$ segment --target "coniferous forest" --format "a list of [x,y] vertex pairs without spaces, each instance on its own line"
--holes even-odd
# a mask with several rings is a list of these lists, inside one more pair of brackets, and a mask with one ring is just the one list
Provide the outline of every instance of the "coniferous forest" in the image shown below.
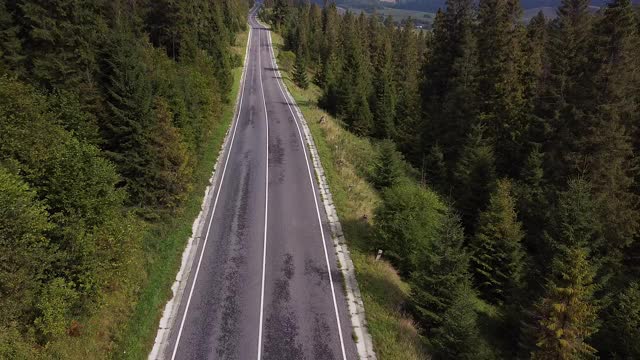
[[[240,65],[243,58],[230,52],[238,32],[245,30],[250,1],[241,0],[139,1],[9,0],[0,1],[0,359],[77,358],[83,355],[65,353],[65,346],[50,345],[92,331],[84,326],[102,308],[113,302],[136,303],[144,280],[144,257],[158,246],[143,241],[148,230],[183,211],[185,200],[194,185],[194,171],[212,149],[205,149],[215,125],[221,123],[221,107],[234,101],[230,97],[233,80],[231,69]],[[109,324],[106,316],[94,338],[103,338],[107,352],[118,337],[104,329],[126,326]]]
[[375,233],[370,240],[370,252],[384,249],[384,255],[411,286],[411,298],[405,309],[416,321],[434,359],[532,358],[537,359],[640,359],[640,164],[640,11],[628,0],[613,0],[597,12],[588,11],[588,0],[563,0],[553,21],[540,14],[524,25],[518,0],[449,0],[437,14],[432,32],[416,30],[410,21],[399,25],[388,19],[349,12],[341,16],[332,2],[322,7],[302,1],[270,0],[263,16],[284,38],[284,51],[279,56],[281,62],[295,54],[293,80],[301,89],[313,82],[323,91],[317,104],[338,119],[351,132],[379,143],[381,155],[370,175],[371,184],[381,192],[383,200],[373,220]]

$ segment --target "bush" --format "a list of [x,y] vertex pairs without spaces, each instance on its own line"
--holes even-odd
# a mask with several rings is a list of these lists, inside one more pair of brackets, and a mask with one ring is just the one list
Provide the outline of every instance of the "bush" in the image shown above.
[[45,340],[52,340],[65,334],[70,323],[71,310],[78,299],[79,295],[73,288],[73,284],[67,283],[63,278],[56,278],[47,285],[40,297],[37,307],[41,315],[35,321],[35,325]]

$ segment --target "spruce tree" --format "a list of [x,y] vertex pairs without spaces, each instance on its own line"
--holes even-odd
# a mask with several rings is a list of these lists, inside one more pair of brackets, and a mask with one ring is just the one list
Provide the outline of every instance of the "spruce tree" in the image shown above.
[[476,60],[474,39],[471,32],[473,27],[472,10],[472,2],[468,0],[447,0],[445,12],[438,11],[433,26],[433,36],[430,51],[423,72],[423,82],[421,88],[423,117],[426,119],[422,142],[425,149],[433,146],[436,142],[440,144],[444,153],[444,158],[448,165],[454,164],[461,150],[460,139],[464,138],[471,126],[470,120],[475,117],[474,99],[476,86],[474,74]]
[[[540,239],[544,238],[545,231],[548,231],[548,225],[551,214],[550,207],[549,192],[544,175],[543,160],[544,155],[541,151],[539,146],[534,146],[529,155],[520,175],[520,179],[515,185],[515,189],[519,217],[522,221],[525,235],[523,240],[523,244],[532,261],[533,265],[529,272],[529,284],[534,285],[543,274],[544,265],[548,260],[552,253],[550,249]],[[529,287],[530,290],[538,290],[534,287]]]
[[545,296],[536,306],[537,325],[536,348],[532,354],[532,359],[540,360],[553,359],[574,359],[593,358],[596,350],[586,341],[596,331],[597,308],[593,303],[594,286],[593,282],[594,272],[588,258],[588,250],[582,246],[572,245],[561,248],[554,262],[551,278],[548,283]]
[[478,65],[477,72],[479,117],[487,124],[488,136],[495,141],[498,168],[503,173],[515,175],[518,169],[515,165],[521,162],[522,153],[521,144],[525,129],[524,120],[523,76],[524,58],[522,51],[524,35],[524,30],[520,23],[521,11],[518,3],[506,0],[481,0],[479,4],[478,22]]
[[131,36],[130,32],[123,26],[115,33],[111,48],[111,58],[109,62],[109,81],[107,89],[108,93],[107,101],[110,118],[100,124],[105,142],[104,147],[111,161],[115,163],[126,184],[131,204],[142,205],[144,201],[146,189],[142,180],[150,160],[149,155],[146,151],[147,135],[153,124],[152,108],[153,102],[152,86],[147,75],[147,70],[140,46]]
[[485,138],[483,125],[475,125],[468,135],[459,160],[454,171],[453,178],[455,179],[454,196],[458,208],[461,212],[463,224],[466,230],[473,232],[476,224],[477,213],[484,209],[488,202],[489,196],[493,191],[496,178],[494,153],[493,148],[489,141]]
[[0,5],[0,73],[7,73],[11,71],[16,74],[21,74],[24,70],[23,65],[24,57],[22,53],[22,44],[18,35],[19,28],[14,22],[13,15],[6,2],[2,2]]
[[450,208],[443,217],[441,226],[436,237],[418,254],[416,270],[411,274],[411,304],[417,319],[427,334],[433,334],[435,330],[443,324],[443,317],[465,291],[469,291],[470,277],[468,271],[469,257],[464,248],[464,236],[459,218]]
[[482,297],[490,302],[499,304],[506,300],[515,296],[517,291],[521,289],[524,272],[524,253],[521,243],[524,235],[515,210],[515,201],[512,196],[511,182],[507,180],[498,180],[495,191],[491,196],[487,209],[480,214],[475,236],[471,244],[472,253],[471,260],[471,265],[476,283]]
[[349,129],[358,135],[369,135],[373,127],[373,116],[369,103],[371,91],[371,86],[368,49],[368,45],[363,42],[359,26],[360,22],[349,12],[343,17],[342,24],[343,59],[342,66],[342,75],[338,82],[338,89],[336,97],[338,112],[345,121]]
[[452,304],[442,315],[442,325],[434,330],[432,339],[434,358],[439,359],[444,359],[481,360],[494,358],[482,339],[478,325],[478,316],[474,309],[474,296],[472,288],[461,288]]
[[614,264],[619,263],[626,248],[631,244],[638,233],[640,226],[639,199],[633,188],[634,180],[638,174],[632,139],[633,117],[640,109],[640,98],[637,94],[634,84],[640,84],[640,65],[634,58],[637,47],[640,43],[636,31],[633,10],[630,0],[615,0],[608,6],[594,27],[595,34],[589,62],[591,68],[584,85],[591,92],[590,101],[583,107],[586,113],[585,120],[588,126],[580,143],[583,154],[579,158],[579,164],[586,169],[587,177],[593,186],[594,195],[600,206],[599,214],[604,227],[605,244],[608,261]]
[[637,281],[631,283],[621,291],[614,295],[612,303],[603,313],[601,317],[602,323],[602,328],[596,335],[595,343],[603,358],[609,358],[632,359],[640,358],[640,344],[638,340],[640,337],[640,286]]
[[550,25],[548,51],[547,74],[545,80],[546,84],[537,108],[537,113],[552,130],[550,135],[546,136],[547,142],[545,148],[549,157],[549,175],[557,186],[562,186],[569,177],[578,175],[577,169],[570,166],[572,154],[580,154],[581,147],[579,143],[581,135],[585,133],[587,122],[583,119],[584,113],[581,106],[586,102],[593,101],[586,94],[584,85],[581,80],[588,67],[588,46],[591,34],[592,18],[588,8],[589,0],[564,0],[557,11],[558,17]]
[[106,39],[106,22],[104,18],[104,9],[105,3],[101,1],[81,2],[66,0],[54,0],[50,1],[34,0],[26,0],[20,3],[20,8],[23,14],[21,26],[26,35],[25,44],[25,54],[29,58],[29,64],[34,80],[48,88],[58,88],[71,91],[77,91],[90,101],[94,101],[97,94],[96,74],[98,76],[98,54]]
[[380,142],[378,160],[375,166],[373,181],[374,186],[379,189],[383,189],[397,184],[405,177],[405,173],[402,154],[397,151],[394,143],[390,140],[387,139]]
[[307,74],[306,63],[304,54],[302,50],[302,45],[299,45],[298,51],[296,55],[296,59],[294,67],[293,79],[297,86],[303,89],[308,89],[309,83]]
[[382,139],[389,138],[393,138],[395,134],[395,123],[396,101],[395,86],[393,80],[393,63],[391,42],[384,30],[385,29],[378,29],[374,43],[376,44],[376,52],[374,55],[374,73],[373,85],[375,96],[373,103],[374,133],[375,136]]
[[424,159],[423,166],[423,173],[427,184],[442,194],[446,194],[450,188],[448,184],[448,173],[446,164],[444,160],[443,152],[440,146],[437,143],[430,148]]
[[418,166],[422,152],[420,134],[417,130],[422,126],[422,119],[420,99],[420,66],[423,56],[418,50],[418,40],[415,35],[413,21],[407,20],[402,28],[396,30],[394,52],[394,67],[395,71],[393,75],[397,91],[397,97],[395,117],[395,129],[394,140],[400,149],[411,163]]

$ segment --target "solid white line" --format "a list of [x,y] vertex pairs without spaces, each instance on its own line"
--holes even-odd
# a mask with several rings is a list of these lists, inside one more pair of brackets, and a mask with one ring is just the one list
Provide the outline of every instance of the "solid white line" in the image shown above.
[[[207,243],[212,221],[216,210],[219,197],[225,176],[226,170],[233,146],[240,115],[242,108],[246,78],[246,72],[243,76],[242,86],[240,99],[238,107],[238,111],[230,144],[220,180],[215,198],[211,216],[209,221],[202,248],[199,258],[194,277],[181,322],[172,355],[171,360],[175,359],[181,336],[196,283],[203,258],[204,253]],[[252,30],[250,27],[249,34],[248,43],[245,55],[245,66],[247,70],[249,66],[248,61],[248,57],[252,36]]]
[[257,359],[261,360],[262,344],[262,340],[264,308],[264,300],[265,284],[266,262],[267,240],[268,207],[269,175],[269,129],[268,116],[262,76],[261,55],[261,36],[262,32],[261,28],[258,32],[258,58],[260,83],[264,109],[265,114],[266,134],[266,154],[265,197],[264,233],[263,246],[262,273],[260,305],[259,326],[258,349]]
[[[276,81],[283,96],[294,119],[302,146],[308,171],[309,179],[312,190],[317,216],[320,229],[330,284],[338,329],[343,360],[347,360],[345,349],[339,314],[333,281],[331,273],[331,269],[321,217],[312,174],[309,160],[307,155],[306,146],[298,121],[291,107],[289,99],[285,94],[280,82],[282,79],[277,77]],[[274,69],[278,68],[275,63],[275,55],[271,41],[271,37],[270,32],[267,32],[271,58],[271,63]]]

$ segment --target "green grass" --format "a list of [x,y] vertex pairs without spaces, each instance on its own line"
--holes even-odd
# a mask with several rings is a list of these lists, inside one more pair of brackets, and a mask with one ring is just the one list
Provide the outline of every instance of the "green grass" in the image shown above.
[[[320,95],[320,89],[312,84],[306,91],[296,87],[291,80],[291,76],[285,70],[282,74],[286,84],[304,115],[308,123],[320,156],[356,270],[356,274],[365,305],[366,315],[375,350],[379,359],[427,359],[424,342],[411,319],[401,311],[408,298],[409,287],[398,275],[391,265],[384,261],[374,261],[375,249],[371,249],[367,244],[373,235],[370,221],[363,220],[363,215],[372,220],[374,210],[380,201],[379,195],[366,180],[376,148],[369,140],[355,136],[344,129],[339,122],[317,106],[317,100]],[[277,54],[283,43],[282,38],[276,33],[272,35]],[[319,120],[323,117],[327,120],[321,124]]]

